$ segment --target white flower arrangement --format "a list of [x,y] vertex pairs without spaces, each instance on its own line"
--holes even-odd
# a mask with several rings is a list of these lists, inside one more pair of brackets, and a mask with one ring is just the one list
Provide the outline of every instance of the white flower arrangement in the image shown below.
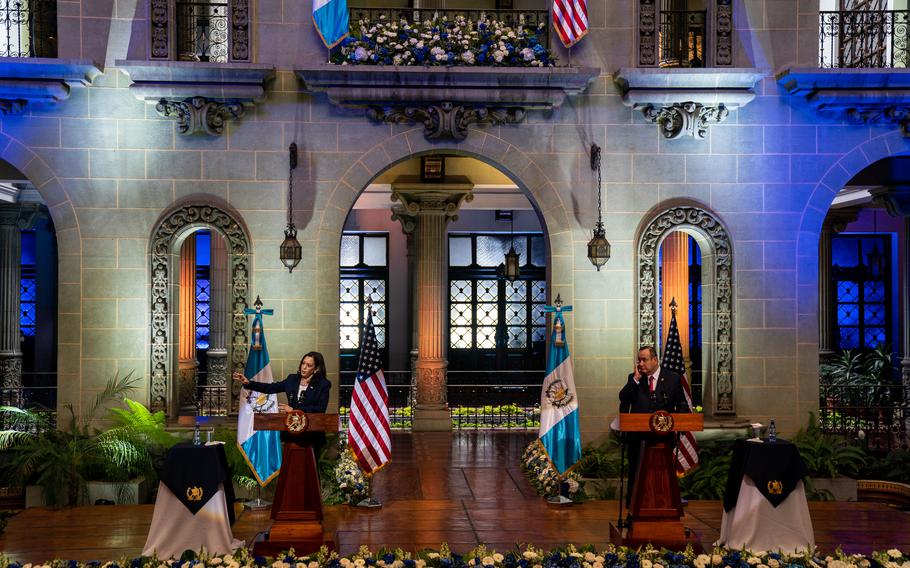
[[[525,450],[522,457],[522,465],[529,480],[540,495],[549,497],[559,495],[561,479],[539,440],[534,440]],[[565,477],[568,487],[569,497],[575,495],[581,487],[581,476],[571,470]]]
[[350,451],[344,451],[334,469],[337,484],[340,492],[345,498],[345,502],[349,504],[356,504],[369,497],[370,479],[365,474]]
[[351,26],[351,32],[330,59],[334,63],[343,65],[450,66],[509,66],[546,67],[555,65],[555,61],[544,42],[545,22],[535,26],[525,25],[522,20],[514,27],[482,15],[476,22],[459,15],[450,20],[445,16],[434,15],[432,19],[412,23],[406,20],[390,21],[382,14],[377,21],[360,20]]

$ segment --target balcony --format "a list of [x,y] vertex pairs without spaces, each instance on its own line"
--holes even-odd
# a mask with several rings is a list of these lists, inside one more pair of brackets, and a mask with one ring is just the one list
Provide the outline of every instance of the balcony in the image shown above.
[[908,25],[910,25],[910,10],[889,10],[885,11],[820,11],[819,16],[819,68],[906,68],[910,59],[910,46],[908,46]]
[[490,10],[468,9],[392,8],[384,7],[382,8],[350,8],[349,13],[350,26],[354,36],[359,35],[361,28],[367,29],[372,24],[380,22],[391,22],[413,26],[426,22],[451,24],[462,18],[466,21],[467,25],[475,30],[481,25],[487,26],[494,23],[501,25],[516,31],[523,30],[527,33],[536,36],[538,43],[544,47],[549,46],[549,10],[510,10],[498,9]]
[[704,51],[707,15],[707,10],[693,11],[663,10],[660,13],[659,52],[659,67],[674,67],[693,68],[704,67],[705,57]]
[[57,56],[57,11],[56,0],[0,0],[0,57],[13,58],[53,58]]

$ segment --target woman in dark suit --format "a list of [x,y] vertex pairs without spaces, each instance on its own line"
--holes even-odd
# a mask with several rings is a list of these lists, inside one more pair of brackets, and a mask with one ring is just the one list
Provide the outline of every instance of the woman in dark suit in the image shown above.
[[298,372],[290,374],[284,380],[272,383],[266,383],[251,381],[239,373],[234,373],[234,378],[243,384],[245,388],[252,391],[270,394],[286,393],[288,403],[279,403],[279,411],[286,412],[293,410],[300,410],[306,413],[325,413],[328,404],[331,382],[327,379],[324,358],[320,352],[308,352],[301,360],[298,367]]
[[[309,352],[303,356],[299,364],[297,373],[289,374],[284,380],[272,383],[264,383],[250,380],[238,372],[234,374],[234,379],[242,383],[244,387],[252,391],[270,394],[286,393],[288,403],[279,403],[279,412],[288,412],[292,410],[298,410],[308,413],[324,413],[327,408],[331,383],[326,377],[326,370],[323,355],[318,352]],[[325,434],[321,432],[306,433],[294,435],[282,431],[282,440],[312,445],[317,458],[320,454],[320,450],[325,444]]]

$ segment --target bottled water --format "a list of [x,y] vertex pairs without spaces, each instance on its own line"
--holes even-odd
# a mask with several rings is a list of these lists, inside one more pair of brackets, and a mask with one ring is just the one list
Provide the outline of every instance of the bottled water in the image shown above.
[[769,442],[774,443],[777,439],[777,435],[775,422],[772,418],[768,430],[768,438]]
[[194,445],[201,445],[201,439],[200,426],[198,422],[198,420],[195,425],[193,441]]

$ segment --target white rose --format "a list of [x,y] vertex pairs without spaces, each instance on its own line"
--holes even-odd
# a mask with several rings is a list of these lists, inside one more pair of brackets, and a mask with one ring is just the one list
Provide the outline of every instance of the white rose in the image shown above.
[[432,552],[427,554],[428,558],[433,559],[439,558],[440,557],[439,553]]
[[754,566],[755,565],[759,564],[761,562],[760,558],[753,556],[752,556],[747,559],[747,563]]
[[408,40],[411,45],[413,45],[417,44],[418,40],[417,39],[412,37]]
[[537,558],[538,555],[535,552],[531,551],[526,551],[523,553],[523,557],[528,560],[532,560]]
[[482,558],[482,565],[487,566],[491,566],[495,565],[495,563],[494,559],[490,556],[486,556]]
[[494,561],[498,563],[504,561],[504,557],[502,554],[498,553],[494,553],[492,557]]
[[319,566],[318,562],[314,561],[310,561],[307,567],[308,568],[319,568]]
[[896,559],[902,557],[902,555],[901,551],[895,548],[894,548],[887,550],[887,554],[891,557]]
[[780,564],[778,560],[773,558],[768,559],[768,564],[770,568],[779,568]]
[[210,560],[210,564],[215,565],[219,565],[223,562],[221,558],[216,556]]
[[652,568],[653,565],[651,561],[647,559],[642,559],[641,562],[641,568]]
[[712,557],[712,564],[715,565],[720,565],[722,561],[722,557],[718,554],[714,554]]
[[591,552],[586,552],[584,555],[584,559],[588,562],[593,562],[596,558],[596,556]]

